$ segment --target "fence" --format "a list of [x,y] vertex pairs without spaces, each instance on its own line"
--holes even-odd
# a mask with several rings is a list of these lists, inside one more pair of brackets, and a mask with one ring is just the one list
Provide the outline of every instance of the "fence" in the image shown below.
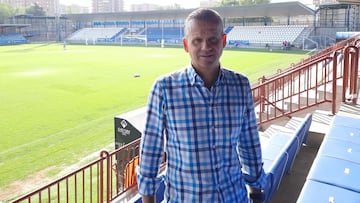
[[[357,96],[356,91],[358,71],[358,62],[359,56],[357,47],[360,41],[360,34],[359,36],[341,42],[327,49],[322,51],[307,59],[297,64],[293,64],[290,68],[283,71],[278,71],[278,73],[267,78],[264,77],[260,78],[257,84],[253,85],[252,90],[254,100],[257,105],[258,121],[259,125],[312,107],[327,102],[332,104],[332,112],[334,115],[336,110],[337,88],[337,81],[343,78],[343,93],[348,92],[348,97],[355,101]],[[349,99],[344,94],[341,101]]]
[[137,140],[126,145],[111,153],[106,151],[102,151],[99,158],[79,169],[32,192],[14,201],[14,203],[37,202],[58,202],[56,203],[65,202],[108,202],[126,192],[126,191],[137,184],[133,181],[129,181],[126,177],[132,177],[133,179],[134,170],[126,170],[126,168],[135,168],[136,166],[132,160],[138,156],[140,140]]

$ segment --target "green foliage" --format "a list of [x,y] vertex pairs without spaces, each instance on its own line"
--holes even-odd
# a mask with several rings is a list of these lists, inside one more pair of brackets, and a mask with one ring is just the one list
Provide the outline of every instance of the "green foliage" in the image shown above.
[[34,3],[34,5],[29,7],[29,8],[26,9],[26,14],[28,14],[36,16],[45,16],[46,14],[46,13],[42,7],[37,3]]
[[13,7],[9,4],[4,3],[0,3],[0,23],[1,23],[7,18],[14,15],[15,13],[15,11]]
[[266,4],[270,3],[270,0],[221,0],[220,5],[221,6],[233,6],[250,5],[262,4]]
[[220,5],[221,6],[239,6],[240,4],[239,0],[221,0]]
[[[220,6],[240,6],[251,5],[262,4],[266,4],[270,3],[270,0],[223,0],[220,2]],[[265,24],[265,22],[271,22],[272,20],[271,18],[264,16],[265,17],[246,18],[245,19],[241,18],[236,18],[228,19],[227,22],[230,23],[243,23],[241,22],[250,23],[261,23]]]
[[[186,66],[189,62],[189,56],[180,48],[166,48],[103,46],[79,46],[67,45],[67,50],[63,49],[62,44],[43,45],[30,44],[14,46],[0,46],[0,139],[0,191],[6,189],[11,182],[26,178],[30,175],[45,169],[52,169],[46,175],[52,178],[61,173],[64,168],[77,162],[91,153],[107,147],[114,148],[114,116],[146,105],[148,93],[153,82],[159,76]],[[254,82],[263,75],[269,75],[304,57],[304,53],[288,54],[292,52],[256,52],[225,49],[222,58],[222,65],[244,73]],[[141,77],[134,77],[134,73],[139,73]]]
[[270,2],[270,0],[240,0],[240,5],[249,5],[264,4],[269,4]]

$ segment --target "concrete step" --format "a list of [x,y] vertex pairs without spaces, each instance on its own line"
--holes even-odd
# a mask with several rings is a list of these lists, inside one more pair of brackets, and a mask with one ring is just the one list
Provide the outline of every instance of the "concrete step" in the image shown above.
[[313,114],[313,117],[311,125],[309,131],[312,132],[316,133],[325,134],[328,130],[328,128],[330,124],[333,117],[333,116],[330,111],[319,110],[315,110]]
[[350,116],[356,118],[360,118],[360,105],[359,103],[355,104],[349,103],[342,103],[340,106],[339,110],[337,114],[339,115]]
[[295,132],[295,131],[296,130],[292,129],[279,125],[274,124],[270,126],[263,132],[263,134],[264,136],[271,137],[271,136],[280,132],[284,133],[288,133],[291,134]]
[[296,130],[300,125],[304,119],[305,118],[299,117],[291,117],[291,119],[286,123],[285,127],[291,129]]

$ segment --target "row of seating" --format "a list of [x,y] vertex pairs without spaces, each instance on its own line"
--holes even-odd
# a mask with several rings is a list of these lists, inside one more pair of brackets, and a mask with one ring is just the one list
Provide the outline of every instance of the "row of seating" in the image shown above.
[[84,40],[95,41],[99,38],[107,38],[109,39],[114,37],[124,29],[125,28],[84,28],[71,35],[69,38],[66,39],[69,41],[80,40]]
[[178,40],[180,43],[183,36],[183,32],[182,28],[147,28],[146,34],[147,34],[148,41],[157,41],[158,39],[171,40]]
[[[284,175],[289,172],[296,156],[303,143],[305,143],[309,130],[312,120],[312,114],[307,114],[306,116],[296,129],[292,131],[279,131],[279,133],[268,136],[264,135],[260,135],[260,139],[262,150],[262,155],[264,163],[264,169],[266,173],[267,184],[264,189],[266,194],[266,198],[265,202],[269,202],[274,194],[277,190]],[[164,183],[162,182],[159,187],[156,194],[157,202],[159,203],[163,201],[163,195],[165,187]],[[141,199],[140,195],[136,195],[132,200],[132,202],[141,203]]]
[[4,45],[19,44],[23,44],[28,43],[28,40],[24,38],[21,34],[15,33],[13,34],[0,34],[0,45]]
[[232,30],[228,34],[228,41],[247,41],[250,43],[272,43],[281,45],[284,41],[291,43],[293,43],[295,40],[302,32],[306,26],[294,26],[288,25],[290,26],[234,26]]
[[[292,44],[295,39],[299,36],[306,26],[299,26],[289,25],[287,26],[230,26],[225,29],[226,32],[229,46],[247,46],[253,43],[268,43],[282,45],[285,41]],[[114,27],[108,28],[84,28],[70,36],[67,40],[70,41],[82,40],[83,41],[88,39],[95,42],[99,39],[112,39],[112,41],[117,41],[120,35],[130,33],[135,35],[146,35],[148,42],[159,42],[163,40],[167,43],[181,43],[184,34],[182,28],[183,27],[149,27],[145,29],[128,28]]]
[[341,115],[335,115],[329,129],[324,138],[317,155],[307,177],[304,185],[297,201],[298,203],[319,202],[337,203],[338,202],[355,203],[360,203],[360,123],[360,119],[350,117]]
[[287,173],[289,173],[294,162],[296,156],[301,147],[306,141],[309,130],[312,120],[312,114],[307,114],[306,116],[297,128],[293,132],[289,131],[280,131],[268,137],[263,135],[261,137],[262,155],[264,163],[264,169],[266,173],[267,181],[267,185],[265,189],[266,197],[266,201],[264,202],[269,202],[274,194],[277,190],[283,177]]

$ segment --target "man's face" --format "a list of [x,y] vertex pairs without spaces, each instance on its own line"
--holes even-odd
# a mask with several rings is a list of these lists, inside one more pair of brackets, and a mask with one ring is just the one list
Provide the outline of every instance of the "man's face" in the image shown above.
[[219,60],[221,56],[222,51],[226,44],[226,35],[224,34],[221,26],[210,22],[197,20],[190,20],[188,27],[188,32],[183,41],[184,48],[186,52],[188,52],[191,58],[192,65],[197,69],[202,69],[202,70],[218,68],[220,63]]

